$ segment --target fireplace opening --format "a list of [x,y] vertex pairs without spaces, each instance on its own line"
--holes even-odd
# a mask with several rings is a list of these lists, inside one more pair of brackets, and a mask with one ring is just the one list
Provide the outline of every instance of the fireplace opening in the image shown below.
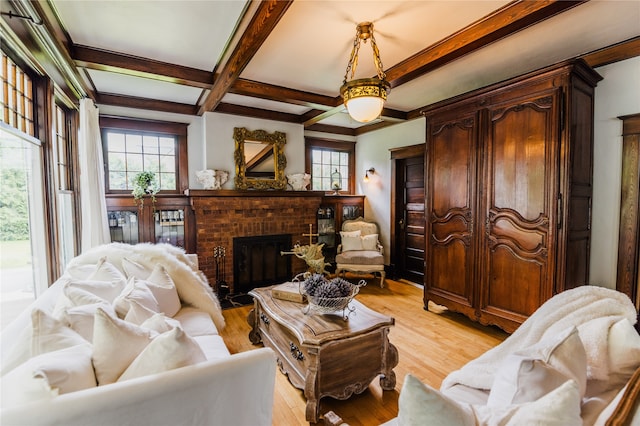
[[292,244],[291,234],[241,237],[234,237],[233,240],[234,294],[246,293],[252,289],[281,283],[291,279],[291,256],[281,256],[281,251],[290,251]]

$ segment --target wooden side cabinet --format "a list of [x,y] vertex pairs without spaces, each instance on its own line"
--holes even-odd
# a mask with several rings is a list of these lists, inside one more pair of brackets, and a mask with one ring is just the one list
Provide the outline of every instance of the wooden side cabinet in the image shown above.
[[464,314],[484,324],[493,324],[511,332],[548,299],[558,292],[588,283],[593,155],[593,89],[601,77],[581,60],[559,64],[437,105],[424,112],[427,120],[426,151],[426,255],[424,304],[432,301]]
[[188,197],[166,197],[158,196],[155,209],[150,200],[146,200],[142,209],[137,206],[131,196],[117,196],[107,195],[107,208],[109,227],[112,242],[119,242],[133,244],[144,242],[161,243],[166,243],[181,247],[190,253],[195,253],[196,245],[193,211],[189,203]]
[[340,232],[343,222],[347,220],[355,219],[360,216],[364,216],[364,195],[338,195],[334,196],[328,195],[323,197],[321,205],[317,213],[317,222],[318,242],[325,244],[324,248],[325,260],[330,263],[334,263],[337,247],[340,242]]

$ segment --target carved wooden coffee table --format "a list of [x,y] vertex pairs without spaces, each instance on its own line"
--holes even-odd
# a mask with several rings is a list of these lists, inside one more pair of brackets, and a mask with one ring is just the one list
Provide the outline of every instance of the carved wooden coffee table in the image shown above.
[[394,318],[377,313],[355,300],[349,304],[356,309],[345,321],[341,312],[335,315],[325,315],[317,314],[307,315],[303,313],[304,304],[272,298],[271,287],[252,290],[249,294],[254,297],[254,308],[249,312],[248,321],[252,328],[248,338],[255,344],[262,342],[277,353],[278,366],[294,386],[303,390],[306,400],[306,421],[317,422],[319,415],[319,399],[328,396],[339,399],[346,399],[365,390],[376,376],[381,374],[380,383],[383,390],[394,390],[396,379],[393,369],[398,363],[397,349],[388,340],[389,329],[394,323]]

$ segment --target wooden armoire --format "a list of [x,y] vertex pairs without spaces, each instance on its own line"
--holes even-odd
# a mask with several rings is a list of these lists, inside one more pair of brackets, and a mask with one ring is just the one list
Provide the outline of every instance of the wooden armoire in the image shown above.
[[582,60],[559,64],[435,104],[422,112],[426,116],[425,187],[426,239],[424,301],[426,309],[430,300],[484,324],[494,324],[511,333],[544,302],[558,292],[588,283],[590,240],[590,217],[592,190],[594,88],[601,77]]

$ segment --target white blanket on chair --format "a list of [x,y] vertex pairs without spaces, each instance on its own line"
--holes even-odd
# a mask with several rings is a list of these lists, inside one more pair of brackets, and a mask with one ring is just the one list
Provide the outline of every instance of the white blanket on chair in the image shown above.
[[546,302],[535,312],[510,336],[504,342],[468,363],[459,370],[453,372],[444,379],[441,387],[443,391],[457,384],[461,384],[478,389],[490,390],[492,386],[496,370],[509,354],[526,348],[546,338],[553,336],[570,327],[577,327],[587,355],[587,379],[608,380],[609,374],[608,350],[606,351],[609,328],[617,321],[627,318],[631,324],[635,324],[637,314],[633,304],[627,296],[614,290],[595,286],[582,286],[558,294]]
[[225,322],[218,299],[212,290],[205,275],[195,267],[187,257],[185,251],[181,248],[164,243],[153,244],[149,243],[142,243],[134,245],[119,243],[111,243],[90,249],[71,260],[68,266],[88,264],[95,264],[103,257],[123,272],[122,261],[125,257],[135,262],[151,269],[157,264],[162,264],[174,282],[181,301],[185,304],[194,306],[208,313],[214,322],[218,330],[224,330]]

